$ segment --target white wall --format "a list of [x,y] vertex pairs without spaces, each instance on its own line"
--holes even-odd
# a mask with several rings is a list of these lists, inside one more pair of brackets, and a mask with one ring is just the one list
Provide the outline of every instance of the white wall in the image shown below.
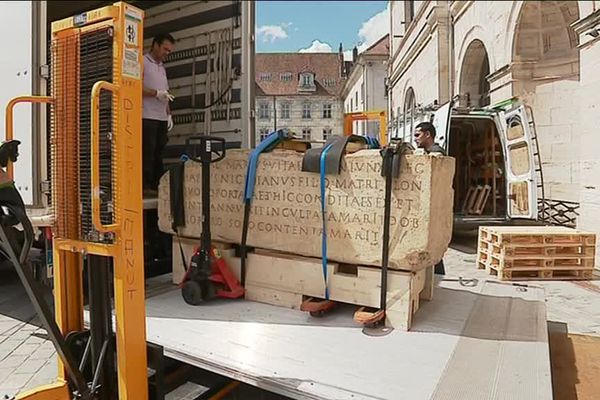
[[[587,44],[582,47],[580,54],[580,62],[581,68],[579,96],[582,100],[580,102],[579,113],[573,116],[580,119],[580,130],[574,133],[572,146],[576,146],[580,148],[579,186],[580,215],[578,219],[578,228],[591,231],[600,234],[600,142],[598,138],[598,131],[600,124],[600,39],[593,39],[589,36],[580,35],[581,44]],[[600,246],[597,246],[597,266],[600,259]],[[600,2],[597,2],[596,10],[600,9]]]
[[[0,90],[0,131],[4,133],[1,140],[5,140],[5,112],[8,101],[17,96],[32,95],[32,4],[28,2],[0,2],[0,35],[6,39],[4,51],[6,55],[0,64],[0,73],[2,77],[2,90]],[[32,106],[27,103],[19,103],[14,110],[14,138],[22,142],[19,148],[19,158],[14,167],[14,177],[16,186],[24,200],[25,204],[31,204],[33,200],[32,128]]]
[[[387,75],[387,65],[385,61],[373,59],[366,59],[361,57],[358,64],[355,65],[355,69],[351,75],[351,79],[355,80],[351,87],[349,88],[343,101],[345,113],[381,110],[387,110],[387,101],[385,93],[385,79]],[[355,121],[353,124],[353,133],[360,135],[370,134],[372,136],[378,135],[379,129],[379,121]]]

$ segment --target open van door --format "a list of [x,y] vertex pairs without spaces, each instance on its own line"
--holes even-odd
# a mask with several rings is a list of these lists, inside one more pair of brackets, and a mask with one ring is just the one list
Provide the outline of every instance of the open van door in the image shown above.
[[447,153],[448,149],[447,143],[448,141],[448,137],[450,126],[450,120],[452,111],[453,101],[449,101],[434,112],[432,123],[436,129],[436,133],[435,142],[441,146]]
[[521,105],[514,109],[500,114],[503,138],[506,169],[507,192],[508,196],[507,202],[508,206],[507,214],[510,218],[537,219],[537,190],[535,170],[534,147],[533,138],[525,106]]

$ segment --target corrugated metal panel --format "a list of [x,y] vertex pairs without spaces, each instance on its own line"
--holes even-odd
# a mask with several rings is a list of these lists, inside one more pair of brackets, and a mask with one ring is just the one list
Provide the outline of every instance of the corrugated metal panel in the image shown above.
[[[171,107],[175,126],[169,134],[169,140],[165,153],[165,157],[177,157],[180,153],[187,137],[192,135],[211,134],[222,136],[229,142],[239,146],[242,141],[242,101],[244,97],[242,81],[239,77],[245,66],[242,63],[242,9],[240,1],[173,1],[146,9],[144,37],[146,51],[150,48],[153,37],[159,33],[170,33],[176,40],[174,50],[165,63],[171,92],[176,98]],[[208,64],[212,66],[209,77]],[[210,108],[211,103],[217,103]]]
[[467,320],[457,344],[431,399],[438,400],[463,399],[468,400],[493,399],[502,400],[552,400],[552,391],[548,337],[543,289],[533,286],[505,284],[488,281],[484,285]]

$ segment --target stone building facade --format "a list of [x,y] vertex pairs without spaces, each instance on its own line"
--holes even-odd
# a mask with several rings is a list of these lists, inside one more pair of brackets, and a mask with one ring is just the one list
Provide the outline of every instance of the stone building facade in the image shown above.
[[[389,56],[389,35],[386,35],[361,53],[355,48],[353,52],[352,68],[342,90],[342,95],[345,113],[372,111],[387,110],[387,101],[385,83],[387,76],[387,67]],[[379,129],[379,121],[354,121],[353,134],[377,136]]]
[[442,104],[457,96],[459,105],[474,107],[486,106],[515,96],[532,107],[538,139],[547,200],[557,211],[566,210],[575,218],[578,227],[600,231],[600,143],[595,136],[600,125],[600,1],[390,1],[391,30],[390,34],[389,99],[388,105],[391,118],[416,105]]
[[347,64],[343,61],[343,52],[337,53],[256,53],[256,128],[257,142],[278,128],[288,128],[304,140],[318,142],[326,139],[331,135],[341,135],[343,131],[343,105],[340,93],[346,80],[345,73]]

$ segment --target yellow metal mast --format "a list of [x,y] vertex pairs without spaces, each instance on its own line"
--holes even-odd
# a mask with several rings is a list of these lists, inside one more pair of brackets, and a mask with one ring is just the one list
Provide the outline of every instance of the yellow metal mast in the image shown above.
[[[12,138],[12,113],[15,105],[22,102],[51,103],[51,163],[52,203],[54,216],[53,237],[55,316],[58,328],[64,337],[84,331],[84,313],[83,264],[87,259],[87,272],[108,292],[112,275],[114,301],[115,337],[112,355],[106,354],[112,343],[108,338],[94,357],[101,362],[116,359],[118,398],[124,400],[148,399],[144,284],[141,115],[142,107],[143,45],[143,11],[123,2],[52,23],[51,62],[52,91],[49,97],[20,97],[12,100],[7,107],[6,138]],[[65,400],[73,397],[67,382],[81,384],[81,372],[60,357],[57,382],[19,395],[17,399],[40,400]],[[94,343],[94,318],[108,320],[111,326],[102,328],[113,330],[109,298],[90,293],[90,341]],[[103,315],[96,316],[100,298],[100,307],[109,304]],[[87,382],[92,393],[98,378],[94,376],[94,381]],[[113,392],[98,398],[115,398]],[[8,165],[8,172],[12,177],[12,166]]]

